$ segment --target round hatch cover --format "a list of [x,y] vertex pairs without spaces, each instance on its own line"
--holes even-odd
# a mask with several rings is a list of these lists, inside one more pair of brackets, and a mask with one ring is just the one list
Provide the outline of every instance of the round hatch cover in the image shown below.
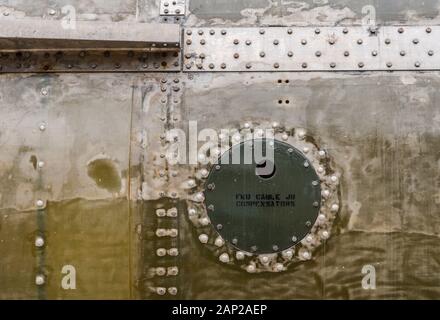
[[[266,140],[249,140],[236,145],[222,155],[219,159],[219,164],[213,166],[206,183],[205,201],[210,219],[219,234],[227,241],[238,249],[253,253],[264,254],[279,252],[287,249],[299,242],[310,232],[317,218],[321,202],[320,180],[312,165],[302,153],[289,144],[275,140],[269,140],[273,153],[273,157],[257,157],[253,156],[256,143],[260,143],[259,150],[265,150]],[[237,164],[237,153],[240,160]],[[259,162],[254,160],[260,158]]]

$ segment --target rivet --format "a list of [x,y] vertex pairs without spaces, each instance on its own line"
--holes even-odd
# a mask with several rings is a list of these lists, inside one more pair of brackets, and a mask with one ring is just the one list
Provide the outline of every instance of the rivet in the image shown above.
[[199,30],[198,33],[199,35],[203,35],[204,31],[203,33],[203,30]]
[[226,64],[224,63],[222,63],[221,66],[222,69],[225,69],[226,68]]
[[167,252],[166,253],[166,249],[162,248],[160,248],[156,250],[156,255],[160,257],[161,257],[165,256]]
[[333,212],[337,212],[339,210],[339,206],[337,204],[333,204],[331,207],[331,211]]
[[260,52],[260,57],[265,57],[265,52]]
[[238,39],[234,39],[233,43],[236,45],[238,45],[239,44],[239,40]]
[[310,150],[308,147],[304,147],[303,150],[303,151],[306,155]]
[[282,140],[287,141],[289,137],[288,134],[284,133],[282,136]]
[[326,152],[324,150],[320,150],[318,153],[318,156],[321,158],[325,158],[326,156]]
[[378,51],[374,50],[372,52],[372,56],[374,56],[374,57],[378,55]]
[[289,148],[287,151],[289,152],[287,153],[293,153],[294,152],[293,148]]
[[346,28],[344,28],[343,31],[344,34],[348,34],[349,30]]
[[434,54],[434,52],[435,51],[432,50],[428,51],[428,55],[431,56],[435,55]]
[[362,62],[358,63],[358,67],[361,68],[365,67],[364,66],[364,64],[365,63]]
[[421,63],[419,62],[415,62],[415,67],[419,68],[421,65]]
[[251,246],[251,248],[250,248],[252,252],[256,252],[258,250],[257,246],[253,245],[255,246]]
[[214,35],[215,33],[215,31],[211,29],[210,31],[210,35]]
[[192,31],[191,30],[187,30],[186,33],[188,35],[192,35]]
[[429,26],[427,29],[426,27],[426,32],[429,33],[433,32],[432,31],[432,30]]
[[302,39],[301,42],[302,45],[306,45],[307,44],[307,40],[306,39]]
[[403,56],[407,55],[406,54],[406,53],[403,49],[401,52],[400,50],[400,55]]
[[227,31],[223,29],[222,31],[221,29],[221,34],[224,35],[228,34],[227,33]]
[[38,236],[37,238],[36,236],[35,242],[35,246],[39,248],[43,247],[45,243],[44,239],[40,236]]
[[215,67],[215,66],[212,62],[210,65],[209,63],[209,68],[212,69],[216,68]]
[[282,256],[286,259],[291,259],[293,256],[293,251],[290,249],[287,250],[283,252],[282,251]]
[[231,244],[237,245],[238,243],[238,239],[237,238],[233,238],[231,242],[233,243]]
[[216,226],[217,230],[222,230],[223,229],[223,225],[221,224],[219,224]]
[[164,276],[166,273],[166,269],[162,267],[157,267],[155,271],[156,275],[160,276]]
[[302,257],[307,260],[309,260],[311,257],[310,253],[307,251],[305,251],[302,253]]
[[309,236],[306,237],[306,242],[311,243],[313,241],[313,237],[309,235]]
[[244,252],[240,251],[239,251],[237,252],[236,253],[236,259],[238,260],[242,260],[246,257],[245,256]]
[[39,169],[42,169],[43,168],[45,164],[44,161],[39,161],[37,165]]
[[306,134],[307,133],[303,130],[300,130],[298,133],[299,140],[300,138],[301,140],[305,138]]
[[385,41],[385,45],[386,43],[387,45],[391,44],[391,40],[390,39],[386,39]]
[[337,183],[339,179],[338,178],[337,176],[333,176],[332,175],[331,180],[333,183]]
[[308,227],[311,227],[312,223],[310,221],[306,221],[305,225]]
[[319,184],[319,182],[317,181],[313,181],[312,184],[314,186],[318,186]]
[[261,35],[265,34],[265,30],[264,29],[260,29],[259,32]]
[[273,43],[274,45],[278,45],[279,44],[279,40],[274,40]]
[[293,52],[291,51],[289,51],[287,55],[289,56],[287,57],[292,57],[293,56]]
[[319,51],[318,51],[314,54],[318,57],[319,57],[323,54]]
[[159,295],[165,295],[166,291],[166,289],[162,287],[157,287],[156,289],[156,293]]
[[274,68],[278,69],[280,65],[278,64],[280,63],[275,63],[274,66]]
[[322,222],[325,221],[326,218],[324,214],[320,214],[319,213],[318,220]]
[[315,208],[319,207],[319,202],[315,201],[314,203],[313,201],[313,207],[315,207]]
[[238,59],[239,58],[239,54],[237,53],[236,53],[233,55],[235,59]]
[[330,66],[331,68],[335,68],[336,67],[336,63],[332,62],[331,64],[330,62]]
[[263,256],[261,257],[261,261],[263,264],[267,264],[269,261],[269,257],[267,256]]
[[289,28],[287,31],[287,32],[290,36],[293,32],[293,30]]
[[35,278],[35,284],[39,286],[43,285],[45,283],[45,279],[44,275],[39,274],[39,276],[38,274]]
[[168,250],[168,255],[171,256],[178,256],[179,254],[179,252],[177,248],[172,248]]
[[45,207],[44,206],[44,201],[40,199],[39,198],[36,202],[36,206],[39,208]]
[[419,40],[418,39],[414,39],[413,42],[414,44],[418,44],[419,42]]
[[328,198],[330,195],[330,191],[328,190],[324,190],[322,191],[322,195],[324,198]]
[[202,52],[199,56],[200,59],[205,59],[206,57],[207,56],[203,53]]
[[45,88],[44,87],[41,91],[41,93],[43,96],[47,96],[48,94],[48,90]]
[[334,45],[336,41],[334,39],[330,39],[329,42],[330,45]]
[[221,247],[225,244],[224,240],[220,237],[217,237],[214,243],[216,245],[214,246]]
[[188,211],[188,214],[189,216],[193,216],[197,213],[195,209],[194,208],[190,208]]
[[386,64],[388,68],[391,68],[393,66],[392,62],[389,62]]
[[315,30],[315,34],[320,34],[320,32],[321,32],[319,28],[316,28]]
[[41,131],[45,131],[47,127],[46,123],[43,122],[39,124],[39,130]]
[[253,43],[249,40],[246,40],[245,44],[246,42],[246,46],[247,44],[248,46],[252,44]]
[[325,230],[325,231],[322,232],[322,238],[324,239],[328,239],[330,235],[329,236],[329,232]]
[[302,65],[302,69],[303,67],[304,69],[308,67],[307,63],[303,63]]
[[219,260],[224,263],[228,263],[230,260],[229,255],[226,253],[224,253],[219,256]]
[[349,51],[345,51],[344,54],[345,57],[348,57],[350,55]]
[[246,267],[246,271],[249,273],[253,273],[257,270],[256,269],[254,265],[249,265]]
[[191,45],[192,43],[192,42],[189,38],[186,42],[187,45]]
[[297,240],[298,240],[296,236],[292,236],[291,240],[292,238],[292,242],[297,242]]
[[398,30],[399,33],[404,33],[404,30],[401,26]]
[[273,251],[278,251],[279,249],[278,245],[273,245],[272,247]]
[[246,66],[247,69],[250,69],[251,68],[251,64],[249,63],[247,63]]
[[363,44],[363,40],[362,39],[358,39],[357,42],[359,45]]
[[206,43],[207,42],[203,39],[201,39],[200,42],[201,45],[205,45]]

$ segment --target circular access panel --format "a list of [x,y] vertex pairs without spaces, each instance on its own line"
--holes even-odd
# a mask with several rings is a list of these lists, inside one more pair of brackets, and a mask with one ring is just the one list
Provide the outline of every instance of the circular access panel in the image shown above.
[[[311,230],[317,218],[321,202],[321,191],[319,178],[312,165],[302,153],[289,144],[275,140],[250,140],[234,146],[219,158],[219,164],[213,166],[206,183],[205,202],[211,222],[221,236],[228,242],[240,250],[252,253],[263,254],[273,253],[288,249],[302,240]],[[265,150],[266,142],[273,152],[273,157],[268,153],[263,157],[257,156],[262,153],[254,150]]]

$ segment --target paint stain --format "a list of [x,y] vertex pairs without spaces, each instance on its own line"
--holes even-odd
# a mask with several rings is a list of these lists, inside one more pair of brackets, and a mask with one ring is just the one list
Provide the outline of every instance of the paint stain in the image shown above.
[[36,170],[37,168],[37,157],[34,155],[33,154],[30,158],[30,160],[29,160],[31,164],[32,164],[34,169]]
[[97,159],[88,164],[88,176],[94,180],[98,187],[105,189],[110,192],[114,193],[120,191],[121,187],[121,179],[117,169],[115,165],[112,160],[106,159]]

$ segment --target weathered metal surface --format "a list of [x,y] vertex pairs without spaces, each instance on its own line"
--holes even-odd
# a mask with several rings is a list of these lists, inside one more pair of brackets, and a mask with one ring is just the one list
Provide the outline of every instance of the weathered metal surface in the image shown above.
[[209,28],[186,29],[185,38],[184,62],[186,71],[340,71],[367,70],[440,70],[440,55],[436,54],[440,51],[436,36],[440,31],[440,27],[402,27],[395,26],[375,28],[355,27],[315,28],[311,27],[295,28]]
[[[0,217],[0,297],[44,299],[74,298],[217,299],[284,299],[438,298],[440,294],[439,261],[439,161],[440,112],[437,107],[440,78],[436,72],[375,72],[333,73],[277,72],[272,72],[144,74],[59,74],[1,75],[0,80]],[[279,123],[280,128],[303,128],[312,139],[307,142],[327,151],[329,164],[338,173],[340,206],[337,218],[331,226],[331,237],[314,251],[310,259],[295,261],[281,273],[250,274],[220,261],[218,255],[225,247],[201,243],[187,205],[197,194],[199,186],[188,188],[188,180],[200,174],[198,165],[171,164],[165,156],[172,145],[166,134],[169,129],[180,128],[188,132],[188,121],[198,121],[199,129],[240,129],[243,123]],[[362,8],[371,1],[290,2],[272,1],[205,1],[191,0],[185,24],[194,31],[203,26],[234,27],[285,26],[307,24],[322,25],[361,24]],[[77,10],[78,20],[119,21],[160,21],[159,1],[93,1],[71,1]],[[379,22],[414,24],[425,27],[438,25],[438,1],[426,1],[422,4],[403,1],[375,3]],[[0,15],[12,18],[61,19],[64,2],[28,1],[0,1]],[[67,291],[61,285],[65,265],[76,266],[77,289]],[[376,268],[376,289],[362,287],[362,268],[367,265]],[[41,274],[44,284],[35,284]]]

